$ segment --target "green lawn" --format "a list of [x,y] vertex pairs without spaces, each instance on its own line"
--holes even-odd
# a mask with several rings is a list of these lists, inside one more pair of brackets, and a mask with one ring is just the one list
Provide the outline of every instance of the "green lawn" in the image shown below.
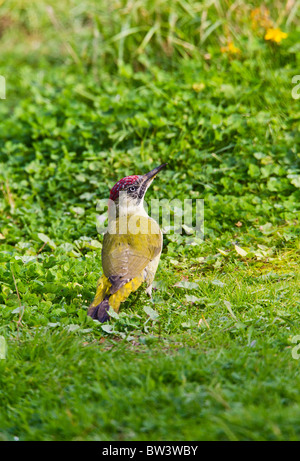
[[[300,329],[300,234],[299,217],[300,205],[300,100],[292,98],[292,76],[299,74],[300,2],[266,1],[267,11],[260,2],[250,2],[136,1],[70,1],[51,2],[14,0],[0,7],[0,74],[6,78],[6,99],[0,99],[0,408],[0,440],[161,440],[300,440],[300,380],[298,352]],[[146,199],[204,199],[205,237],[188,246],[189,235],[166,233],[152,301],[142,292],[133,294],[108,324],[101,325],[87,316],[87,309],[94,295],[101,268],[102,235],[97,234],[97,201],[108,197],[111,186],[125,175],[144,173],[164,162],[169,162],[148,192]],[[286,33],[279,43],[266,39],[267,29]]]

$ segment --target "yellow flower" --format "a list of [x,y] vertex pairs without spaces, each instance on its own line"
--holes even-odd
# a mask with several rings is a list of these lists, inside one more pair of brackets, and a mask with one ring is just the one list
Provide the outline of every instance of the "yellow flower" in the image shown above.
[[240,54],[240,49],[235,46],[232,41],[229,41],[227,45],[228,46],[225,46],[221,47],[221,52],[223,53],[236,54]]
[[282,40],[283,39],[287,38],[288,34],[280,30],[282,29],[278,28],[268,28],[264,37],[266,39],[264,40],[269,40],[278,43],[280,43]]

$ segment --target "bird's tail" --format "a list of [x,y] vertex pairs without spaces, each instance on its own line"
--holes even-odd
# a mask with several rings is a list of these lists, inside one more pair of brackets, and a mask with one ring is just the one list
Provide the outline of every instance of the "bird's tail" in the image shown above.
[[144,281],[143,274],[131,280],[120,287],[115,293],[111,294],[110,291],[112,285],[109,279],[104,275],[99,279],[96,294],[94,300],[91,304],[88,310],[88,315],[94,319],[98,320],[102,323],[110,319],[109,313],[109,309],[112,308],[116,312],[118,312],[120,304],[125,301],[130,294],[131,293],[137,290]]

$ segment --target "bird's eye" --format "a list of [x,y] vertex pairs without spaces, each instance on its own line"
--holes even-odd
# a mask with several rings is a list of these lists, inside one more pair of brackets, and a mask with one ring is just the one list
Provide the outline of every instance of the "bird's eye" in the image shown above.
[[130,193],[131,192],[135,192],[136,190],[136,186],[132,186],[130,187],[129,188]]

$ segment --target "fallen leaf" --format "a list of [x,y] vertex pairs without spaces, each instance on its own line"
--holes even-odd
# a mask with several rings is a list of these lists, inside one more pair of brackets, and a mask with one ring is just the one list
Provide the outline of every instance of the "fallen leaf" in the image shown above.
[[193,282],[183,281],[181,281],[174,284],[174,287],[178,287],[188,289],[196,289],[198,288],[198,284]]
[[224,303],[230,314],[236,321],[237,319],[233,311],[232,312],[231,304],[230,302],[225,300]]
[[51,247],[49,248],[54,249],[56,248],[56,244],[46,235],[43,233],[39,233],[37,234],[39,239],[45,243],[46,243]]
[[219,252],[220,253],[225,256],[229,255],[228,254],[228,253],[218,248],[217,249]]
[[243,249],[240,247],[236,245],[234,245],[235,247],[236,252],[240,255],[244,257],[245,256],[247,255],[247,252]]
[[152,320],[156,320],[159,316],[159,314],[149,306],[146,306],[143,308],[145,312],[151,319]]
[[224,286],[224,283],[217,279],[213,280],[210,282],[214,285],[222,287]]

